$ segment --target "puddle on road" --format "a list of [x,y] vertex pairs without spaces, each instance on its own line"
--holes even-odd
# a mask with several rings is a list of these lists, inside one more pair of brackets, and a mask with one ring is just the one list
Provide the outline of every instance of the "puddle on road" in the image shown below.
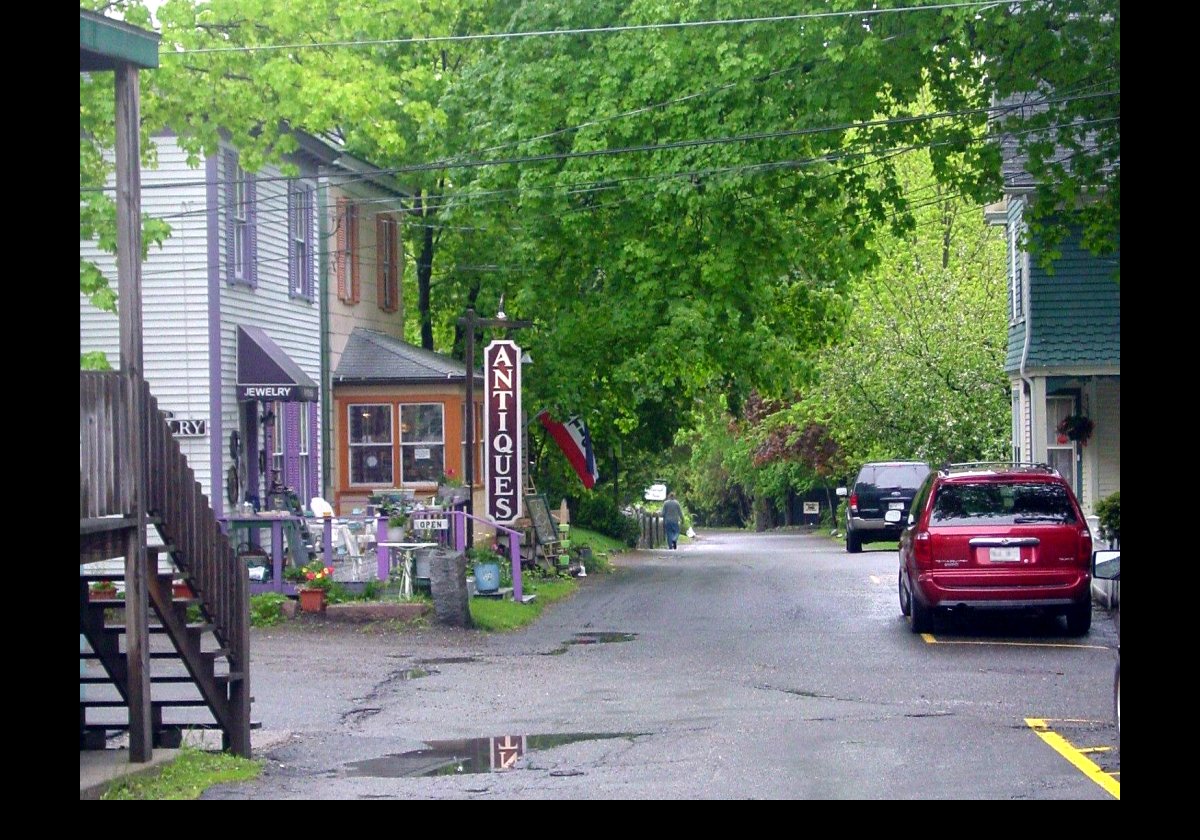
[[638,634],[632,633],[605,631],[575,633],[575,637],[564,642],[559,646],[549,651],[544,651],[541,655],[555,656],[565,654],[571,645],[584,645],[628,642],[636,639]]
[[611,632],[603,631],[601,632],[592,632],[576,633],[573,639],[566,641],[565,645],[582,645],[627,642],[637,639],[637,633]]
[[423,665],[462,664],[471,663],[479,661],[476,657],[466,656],[460,657],[447,657],[419,659],[417,663]]
[[[428,741],[429,749],[416,750],[347,764],[347,775],[357,777],[390,778],[490,773],[512,769],[519,758],[527,752],[542,750],[580,741],[632,738],[645,733],[624,732],[620,733],[584,733],[544,734],[525,736],[501,736],[471,739]],[[560,775],[567,773],[573,775],[578,771],[558,771]]]
[[393,678],[406,681],[439,674],[439,670],[432,668],[409,668],[394,673]]

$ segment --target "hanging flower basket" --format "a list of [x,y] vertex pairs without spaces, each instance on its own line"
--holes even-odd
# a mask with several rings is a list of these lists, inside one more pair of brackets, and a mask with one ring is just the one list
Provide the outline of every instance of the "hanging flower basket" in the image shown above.
[[1094,422],[1088,417],[1081,415],[1069,415],[1061,420],[1056,429],[1060,438],[1064,437],[1071,441],[1077,441],[1086,446],[1094,430]]

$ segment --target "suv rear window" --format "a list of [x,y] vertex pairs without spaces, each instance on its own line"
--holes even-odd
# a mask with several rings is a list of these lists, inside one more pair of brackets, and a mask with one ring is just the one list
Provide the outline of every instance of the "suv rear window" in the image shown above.
[[859,474],[857,484],[871,486],[883,489],[917,489],[930,471],[927,465],[920,464],[910,465],[889,465],[865,466]]
[[1031,483],[993,483],[956,483],[943,485],[936,495],[931,516],[931,524],[944,525],[971,525],[975,524],[1008,525],[1041,523],[1070,524],[1077,522],[1065,485],[1045,482]]

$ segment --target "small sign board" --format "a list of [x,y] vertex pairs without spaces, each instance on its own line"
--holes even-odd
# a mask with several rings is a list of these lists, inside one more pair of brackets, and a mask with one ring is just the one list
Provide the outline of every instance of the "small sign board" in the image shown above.
[[511,736],[491,737],[491,769],[495,771],[511,769],[519,758],[526,752],[526,741],[525,736]]
[[532,523],[536,540],[540,545],[550,545],[558,542],[560,538],[551,516],[547,500],[544,495],[526,495],[524,501]]
[[803,513],[806,515],[816,515],[820,513],[820,502],[813,502],[805,501],[803,504]]
[[449,526],[448,518],[440,517],[413,517],[412,522],[414,529],[419,530],[448,530]]
[[167,422],[173,435],[178,438],[188,438],[203,437],[207,435],[207,419],[168,418]]

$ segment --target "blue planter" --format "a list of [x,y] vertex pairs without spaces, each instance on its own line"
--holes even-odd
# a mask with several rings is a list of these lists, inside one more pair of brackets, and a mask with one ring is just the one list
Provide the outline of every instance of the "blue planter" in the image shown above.
[[480,563],[475,565],[474,570],[477,591],[487,593],[498,591],[500,584],[500,569],[498,563]]

